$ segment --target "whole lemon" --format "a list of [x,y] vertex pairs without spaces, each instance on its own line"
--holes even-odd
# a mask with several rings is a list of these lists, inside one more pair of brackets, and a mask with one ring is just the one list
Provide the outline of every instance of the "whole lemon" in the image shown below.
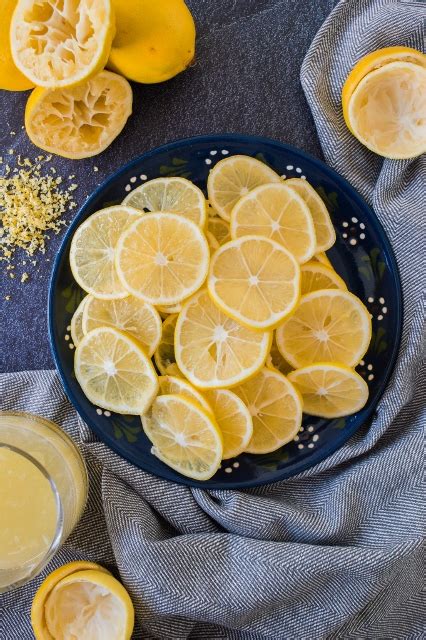
[[12,58],[10,44],[10,37],[9,33],[12,16],[18,0],[0,0],[0,13],[1,17],[0,22],[0,89],[14,91],[23,91],[31,88],[35,85],[19,71],[15,65]]
[[195,25],[191,13],[183,0],[111,0],[116,16],[116,35],[113,42],[108,63],[109,68],[136,82],[147,83],[158,83],[170,79],[185,69],[194,58],[195,48]]

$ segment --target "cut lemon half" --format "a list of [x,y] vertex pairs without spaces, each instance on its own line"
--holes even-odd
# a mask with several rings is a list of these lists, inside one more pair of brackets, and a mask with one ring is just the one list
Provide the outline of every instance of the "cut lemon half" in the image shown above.
[[188,398],[178,394],[159,395],[154,402],[148,415],[142,416],[143,429],[153,445],[152,453],[163,462],[185,476],[198,480],[207,480],[215,474],[221,463],[223,450],[222,435],[212,415]]
[[304,412],[311,415],[326,418],[335,418],[349,415],[355,413],[364,407],[368,399],[369,392],[367,384],[361,376],[352,369],[337,363],[319,363],[301,368],[289,373],[288,377],[302,395]]
[[12,18],[10,36],[13,59],[19,70],[36,85],[42,87],[69,87],[81,83],[103,69],[107,62],[115,29],[113,12],[109,0],[76,0],[72,3],[59,3],[54,0],[19,0]]
[[73,315],[71,319],[70,326],[71,336],[74,346],[77,346],[81,340],[84,336],[83,325],[83,311],[86,304],[90,296],[85,296],[80,303]]
[[330,248],[335,243],[336,237],[335,231],[327,207],[321,198],[315,190],[306,180],[299,178],[292,178],[285,180],[285,184],[295,190],[302,198],[308,206],[313,220],[315,230],[316,242],[316,252],[320,251],[324,251]]
[[191,383],[200,388],[216,388],[233,386],[254,375],[263,365],[271,345],[271,333],[254,331],[243,326],[227,316],[214,304],[206,290],[201,290],[185,304],[177,319],[175,334],[175,356],[178,367]]
[[229,459],[237,456],[245,451],[251,439],[253,432],[253,425],[250,413],[243,401],[232,391],[223,389],[213,389],[205,392],[206,397],[213,411],[214,416],[223,436],[223,459]]
[[94,404],[104,409],[124,414],[136,415],[144,413],[149,407],[157,393],[159,388],[157,375],[151,362],[141,345],[133,338],[127,334],[111,327],[101,327],[88,332],[76,348],[74,365],[76,378],[87,398]]
[[232,211],[230,225],[232,238],[237,238],[248,235],[259,235],[273,240],[279,243],[294,255],[298,262],[302,263],[308,261],[316,251],[316,238],[313,220],[308,206],[301,196],[281,180],[281,183],[264,185],[258,187],[239,200]]
[[319,262],[324,265],[332,269],[333,269],[333,266],[326,254],[325,252],[318,252],[313,256],[312,260],[315,261]]
[[187,381],[180,377],[168,375],[159,376],[160,395],[179,394],[189,398],[203,408],[207,412],[211,414],[213,413],[212,408],[200,392]]
[[157,367],[161,374],[164,375],[180,376],[182,375],[176,363],[174,344],[175,329],[177,320],[177,314],[169,315],[164,321],[162,327],[162,335],[160,343],[154,354],[154,360]]
[[123,286],[118,277],[115,267],[114,261],[117,243],[123,231],[140,217],[140,212],[129,207],[119,205],[100,210],[89,217],[79,226],[74,234],[71,244],[69,257],[72,274],[81,288],[96,297],[104,299],[114,299],[126,297],[129,293]]
[[171,305],[181,302],[199,289],[206,278],[209,265],[209,247],[204,234],[195,223],[178,214],[163,212],[144,214],[128,229],[121,236],[117,246],[116,267],[122,286],[135,296],[155,305]]
[[371,317],[365,306],[355,295],[343,290],[332,289],[315,291],[301,297],[300,302],[294,314],[279,327],[276,332],[277,345],[284,358],[295,368],[301,367],[318,362],[339,362],[348,366],[355,366],[362,359],[368,348],[371,338]]
[[317,261],[311,261],[301,266],[301,291],[302,295],[321,289],[338,289],[347,290],[344,280],[332,269]]
[[103,71],[76,87],[51,89],[39,87],[33,90],[28,100],[25,111],[25,126],[28,136],[35,145],[46,151],[71,159],[80,159],[97,155],[107,148],[123,129],[132,111],[132,91],[129,83],[119,75],[107,71]]
[[275,327],[296,307],[300,294],[300,268],[294,257],[281,244],[260,236],[246,236],[227,243],[218,249],[212,257],[208,280],[208,291],[215,303],[228,315],[240,323],[252,329],[265,330]]
[[188,180],[180,177],[170,177],[166,178],[156,178],[142,184],[127,195],[122,203],[140,210],[153,212],[164,211],[180,214],[184,216],[200,226],[204,228],[207,217],[207,204],[203,192],[198,187]]
[[246,449],[247,453],[259,454],[272,452],[294,439],[300,428],[302,419],[302,405],[301,398],[298,392],[284,375],[264,367],[255,377],[234,388],[233,391],[241,398],[251,414],[253,423],[253,435]]
[[152,305],[132,296],[117,300],[102,300],[90,296],[84,308],[82,322],[82,329],[84,334],[100,327],[112,327],[121,330],[134,337],[144,348],[147,354],[151,357],[159,345],[162,331],[162,322],[158,312]]
[[239,199],[260,185],[282,181],[280,176],[262,162],[251,157],[242,155],[237,155],[225,158],[218,162],[209,173],[207,185],[208,197],[211,204],[217,212],[219,216],[225,220],[229,221],[232,209]]
[[271,368],[276,370],[286,376],[293,368],[285,359],[280,352],[277,346],[276,341],[275,332],[274,334],[271,349],[267,357],[266,362],[266,367]]
[[[119,638],[130,640],[134,626],[134,610],[132,602],[125,588],[108,572],[91,569],[87,569],[72,573],[61,579],[54,587],[48,596],[44,605],[46,626],[51,638],[62,640],[66,638],[89,638],[93,640],[115,640]],[[42,640],[47,640],[45,635]]]
[[209,217],[208,222],[208,229],[213,235],[216,239],[219,245],[222,245],[231,240],[230,229],[229,223],[219,217]]
[[10,43],[10,27],[13,14],[16,7],[16,0],[2,0],[0,6],[2,18],[0,22],[0,89],[11,91],[24,91],[33,88],[34,83],[22,74],[17,68],[13,61]]

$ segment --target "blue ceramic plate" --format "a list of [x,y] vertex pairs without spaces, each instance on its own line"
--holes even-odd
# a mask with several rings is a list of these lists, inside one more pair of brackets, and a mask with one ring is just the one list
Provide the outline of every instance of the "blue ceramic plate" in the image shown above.
[[[402,322],[402,300],[399,276],[392,249],[384,231],[374,213],[347,181],[320,161],[295,148],[272,140],[239,135],[220,135],[193,138],[175,142],[150,151],[122,168],[97,189],[79,212],[64,239],[56,259],[50,284],[48,313],[51,348],[67,395],[84,420],[102,440],[123,457],[146,471],[178,483],[214,489],[245,488],[278,481],[301,472],[321,461],[335,451],[371,417],[392,372],[399,346]],[[69,248],[74,232],[84,219],[101,208],[121,202],[128,192],[146,180],[160,176],[182,176],[191,180],[204,190],[209,170],[219,159],[232,154],[246,154],[264,161],[280,174],[287,177],[305,177],[315,188],[328,206],[337,234],[337,242],[327,254],[338,273],[343,277],[351,291],[363,300],[373,317],[373,335],[369,351],[357,369],[367,381],[370,389],[369,401],[363,411],[345,418],[327,420],[306,416],[299,434],[293,442],[270,454],[258,456],[245,454],[223,463],[221,468],[211,480],[201,483],[190,480],[166,466],[150,453],[151,445],[142,431],[139,418],[108,413],[91,404],[83,394],[73,374],[73,348],[69,333],[70,320],[84,293],[73,280],[68,261]]]

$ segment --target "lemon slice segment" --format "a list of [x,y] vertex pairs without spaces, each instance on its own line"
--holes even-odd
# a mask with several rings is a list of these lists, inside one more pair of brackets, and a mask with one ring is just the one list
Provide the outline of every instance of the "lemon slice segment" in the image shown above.
[[302,198],[308,206],[313,220],[315,230],[316,242],[316,252],[322,252],[332,247],[336,240],[336,234],[327,207],[321,198],[315,190],[306,180],[299,178],[292,178],[285,180],[285,184],[295,190]]
[[182,375],[176,363],[174,344],[175,329],[178,315],[174,314],[167,317],[164,321],[162,327],[162,335],[160,343],[154,355],[155,364],[162,375],[167,375],[180,376]]
[[306,203],[295,190],[289,187],[281,180],[281,183],[264,185],[258,187],[240,199],[232,210],[231,219],[231,235],[234,239],[248,235],[259,235],[273,240],[279,243],[294,255],[298,262],[302,263],[308,261],[316,251],[316,238],[314,225],[309,208]]
[[76,0],[71,3],[59,3],[54,0],[18,0],[12,20],[10,34],[13,59],[19,70],[37,86],[58,88],[68,87],[81,83],[103,69],[108,59],[115,27],[111,3],[107,0]]
[[180,177],[170,177],[166,178],[159,178],[153,179],[141,185],[128,194],[122,203],[133,207],[142,211],[148,211],[152,212],[165,211],[180,214],[202,227],[204,227],[207,219],[207,204],[202,191],[198,187],[188,180]]
[[319,262],[325,266],[330,267],[328,268],[333,269],[333,266],[326,254],[325,252],[319,252],[313,255],[312,261],[315,261]]
[[84,308],[87,302],[88,302],[89,296],[85,296],[81,301],[79,305],[75,311],[71,319],[70,327],[72,342],[76,347],[84,336],[85,332],[83,330],[83,314]]
[[209,217],[208,222],[208,229],[213,235],[216,239],[219,245],[222,245],[231,240],[230,229],[229,223],[219,217]]
[[208,413],[213,414],[212,408],[200,392],[195,389],[189,382],[180,377],[178,377],[169,375],[159,376],[160,395],[177,394],[187,397],[200,406]]
[[74,365],[76,378],[87,398],[94,404],[104,409],[124,414],[136,415],[144,413],[148,408],[157,394],[159,388],[157,376],[151,361],[145,353],[141,345],[133,338],[127,334],[111,327],[101,327],[88,332],[76,348]]
[[245,451],[251,439],[253,432],[253,425],[251,416],[249,410],[240,398],[236,394],[229,390],[221,389],[213,389],[205,392],[206,397],[213,411],[217,424],[221,431],[223,439],[223,459],[229,459],[235,457]]
[[274,369],[286,376],[291,370],[293,370],[292,366],[287,362],[280,352],[277,346],[275,332],[274,333],[271,349],[268,355],[265,363],[267,368]]
[[318,362],[339,362],[348,366],[354,366],[359,363],[368,348],[371,338],[371,317],[367,309],[357,297],[347,291],[333,289],[315,291],[301,297],[300,302],[294,314],[279,327],[276,332],[277,345],[284,358],[295,368],[301,367]]
[[311,261],[301,266],[301,291],[302,295],[321,289],[338,289],[347,290],[347,287],[343,279],[332,269],[324,265],[317,261]]
[[187,397],[177,394],[159,395],[154,402],[148,415],[142,416],[142,423],[144,431],[153,444],[152,453],[163,462],[185,476],[198,480],[207,480],[215,474],[220,465],[223,451],[222,436],[213,416],[207,412]]
[[135,296],[155,305],[171,305],[181,302],[199,289],[206,278],[209,265],[209,248],[205,236],[195,223],[178,214],[163,212],[144,214],[128,229],[122,234],[117,246],[116,267],[122,286]]
[[78,227],[72,239],[69,257],[72,274],[81,288],[96,297],[103,299],[114,299],[126,297],[128,293],[119,280],[115,267],[114,261],[117,243],[123,231],[141,216],[140,212],[129,207],[119,205],[100,210],[89,217]]
[[262,162],[251,157],[242,155],[237,155],[228,157],[218,162],[209,173],[207,185],[208,195],[209,200],[212,206],[223,219],[229,221],[233,207],[241,197],[247,194],[252,190],[260,185],[282,181],[280,176]]
[[364,407],[368,399],[369,392],[367,384],[361,376],[352,369],[337,363],[319,363],[298,369],[290,373],[288,377],[302,395],[304,412],[311,415],[326,418],[335,418],[349,415],[358,411]]
[[107,148],[123,129],[132,111],[132,91],[128,81],[116,74],[107,71],[103,71],[83,83],[71,88],[48,89],[39,87],[33,90],[28,100],[25,111],[25,126],[28,136],[35,145],[46,151],[71,159],[80,159],[90,157],[100,153]]
[[245,451],[255,454],[269,453],[276,450],[293,439],[300,429],[302,418],[302,405],[301,398],[298,392],[284,375],[264,367],[256,376],[233,389],[234,393],[240,397],[248,408],[253,420],[253,435]]
[[300,268],[296,260],[284,247],[276,242],[260,236],[246,236],[227,243],[218,249],[212,258],[208,280],[208,290],[215,303],[228,315],[238,322],[252,329],[265,330],[275,327],[295,308],[300,295]]
[[212,254],[220,247],[219,243],[213,234],[208,230],[205,233],[206,237],[209,247],[210,253]]
[[216,388],[233,386],[254,375],[263,366],[271,344],[271,333],[254,331],[243,326],[227,316],[215,305],[205,290],[201,290],[186,303],[178,317],[175,332],[175,356],[178,367],[194,386],[201,388]]
[[144,348],[147,354],[151,357],[159,345],[162,329],[162,322],[157,310],[150,304],[131,296],[118,300],[102,300],[90,296],[83,310],[82,329],[84,334],[100,327],[112,327],[121,330],[134,337]]

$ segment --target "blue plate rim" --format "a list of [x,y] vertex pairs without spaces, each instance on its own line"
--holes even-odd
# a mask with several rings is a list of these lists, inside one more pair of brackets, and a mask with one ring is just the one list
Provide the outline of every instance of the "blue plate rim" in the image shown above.
[[[235,490],[248,489],[276,483],[297,476],[328,458],[339,449],[364,425],[371,419],[394,371],[401,341],[403,325],[403,298],[400,274],[394,251],[383,226],[374,211],[346,178],[322,161],[301,149],[271,138],[234,133],[195,136],[176,140],[153,148],[133,159],[112,174],[99,185],[79,209],[63,237],[55,258],[48,288],[48,338],[55,365],[67,397],[78,413],[99,438],[117,454],[144,471],[173,483],[208,490]],[[224,484],[220,482],[209,482],[208,488],[204,483],[182,476],[178,480],[166,477],[166,475],[145,470],[137,461],[126,458],[118,451],[113,438],[95,426],[91,418],[82,407],[69,386],[63,371],[54,337],[53,304],[54,293],[59,273],[59,266],[64,249],[86,211],[102,191],[138,164],[161,152],[169,152],[175,149],[200,144],[210,143],[217,145],[225,141],[244,144],[246,143],[273,146],[296,155],[329,173],[335,180],[342,185],[360,208],[367,211],[369,220],[382,240],[384,250],[388,260],[396,292],[395,307],[397,330],[386,373],[370,401],[368,408],[358,413],[358,419],[337,434],[335,439],[332,443],[313,452],[305,462],[300,464],[296,473],[282,469],[276,471],[277,478],[242,481]]]

